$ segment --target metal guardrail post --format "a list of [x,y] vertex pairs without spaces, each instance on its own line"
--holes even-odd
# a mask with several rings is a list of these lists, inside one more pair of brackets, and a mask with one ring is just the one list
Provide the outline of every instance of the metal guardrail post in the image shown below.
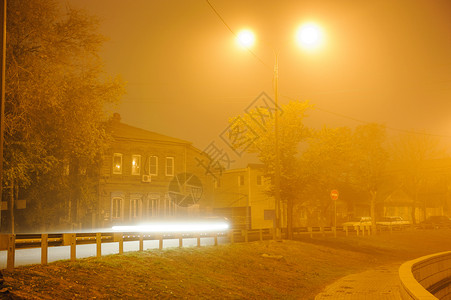
[[200,247],[201,245],[200,234],[198,234],[197,237],[197,247]]
[[346,234],[347,237],[349,234],[348,230],[348,226],[344,226]]
[[143,248],[144,238],[142,231],[139,235],[139,251],[143,251],[144,247]]
[[118,238],[119,248],[119,254],[123,254],[124,252],[123,236],[123,233],[119,233],[119,236],[116,238]]
[[96,255],[97,257],[101,257],[101,233],[96,233]]
[[161,234],[159,237],[159,250],[162,250],[163,248],[163,237]]
[[76,261],[76,234],[70,234],[70,258],[72,262]]
[[337,231],[335,225],[333,228],[332,226],[332,231],[334,232],[334,236],[336,239],[337,235]]
[[246,229],[242,231],[242,235],[244,235],[246,244],[248,241],[248,230]]
[[308,227],[308,232],[310,232],[310,238],[313,238],[313,228],[312,227]]
[[263,229],[259,229],[259,237],[260,241],[263,241]]
[[181,234],[179,237],[179,248],[182,248],[183,246],[183,238]]
[[15,239],[16,235],[15,234],[12,234],[8,235],[7,262],[7,270],[11,271],[14,269],[15,257]]
[[214,236],[214,246],[217,246],[218,244],[218,233],[215,233]]
[[41,263],[42,265],[46,265],[48,262],[48,234],[41,234]]

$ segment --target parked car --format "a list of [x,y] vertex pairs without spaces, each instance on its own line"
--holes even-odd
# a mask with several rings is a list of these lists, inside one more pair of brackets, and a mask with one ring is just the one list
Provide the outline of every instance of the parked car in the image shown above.
[[451,220],[449,217],[445,216],[430,216],[425,220],[419,223],[421,224],[418,224],[422,227],[427,228],[440,228],[447,227],[451,228]]
[[378,225],[383,226],[401,226],[410,225],[410,222],[406,220],[399,216],[388,216],[381,218],[381,220],[375,223]]
[[355,217],[353,218],[352,218],[348,221],[342,224],[343,227],[350,227],[365,226],[370,225],[372,224],[372,220],[371,217]]

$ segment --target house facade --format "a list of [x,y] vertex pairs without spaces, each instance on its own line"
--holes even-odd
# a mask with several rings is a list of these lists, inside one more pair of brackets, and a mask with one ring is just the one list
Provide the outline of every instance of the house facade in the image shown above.
[[227,217],[231,222],[234,228],[248,229],[271,228],[274,226],[274,217],[275,205],[274,198],[268,195],[270,184],[269,179],[263,175],[263,165],[259,164],[249,164],[246,168],[234,169],[223,171],[215,183],[213,202],[212,205],[214,214]]
[[99,189],[98,215],[96,227],[107,228],[116,225],[131,225],[157,219],[166,219],[174,217],[195,215],[205,212],[211,205],[213,186],[213,179],[207,175],[204,169],[199,163],[199,159],[202,155],[201,151],[193,146],[190,142],[170,137],[138,128],[122,123],[119,115],[115,114],[111,123],[111,131],[113,138],[109,151],[103,158],[103,163],[100,174]]

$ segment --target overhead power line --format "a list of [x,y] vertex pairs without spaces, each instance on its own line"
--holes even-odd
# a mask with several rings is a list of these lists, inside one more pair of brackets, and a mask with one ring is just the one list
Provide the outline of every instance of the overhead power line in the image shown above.
[[[449,135],[445,135],[418,131],[402,129],[388,126],[384,127],[390,130],[404,133],[429,136],[444,138],[451,138],[451,136]],[[343,114],[335,112],[322,108],[315,106],[315,109],[346,119],[354,121],[359,123],[366,124],[375,123],[371,121],[367,121],[359,119]],[[290,100],[295,100],[295,98],[288,96],[282,96]]]
[[[388,129],[394,131],[412,134],[431,136],[445,138],[451,138],[451,135],[445,135],[430,133],[416,131],[397,128],[394,127],[384,126]],[[351,120],[359,123],[366,124],[374,123],[373,122],[361,120],[353,117],[316,107],[318,110],[335,115],[339,117]],[[205,0],[214,13],[236,39],[237,35],[211,3],[209,0]],[[267,64],[257,55],[250,49],[246,47],[247,51],[253,55],[255,59],[256,59],[266,67],[272,71],[272,67]],[[295,98],[287,96],[283,97],[293,100]]]

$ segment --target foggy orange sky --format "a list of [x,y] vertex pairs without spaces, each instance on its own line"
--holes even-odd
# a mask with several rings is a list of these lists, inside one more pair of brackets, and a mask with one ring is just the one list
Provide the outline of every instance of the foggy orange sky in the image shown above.
[[[291,99],[308,100],[317,107],[305,122],[311,125],[348,126],[352,127],[362,124],[341,115],[367,122],[376,122],[384,124],[391,129],[412,130],[445,136],[444,141],[449,143],[451,139],[451,1],[445,0],[313,1],[210,1],[229,27],[236,33],[243,28],[253,29],[257,40],[253,50],[260,60],[236,45],[234,36],[213,11],[206,1],[94,0],[73,0],[68,2],[73,8],[84,8],[101,19],[101,33],[110,38],[101,54],[110,74],[120,74],[127,83],[127,92],[117,110],[125,123],[192,142],[202,151],[211,141],[219,141],[218,135],[227,127],[228,118],[243,113],[245,109],[262,91],[273,97],[273,77],[274,51],[279,52],[279,91],[281,104],[286,103]],[[322,27],[326,39],[322,49],[311,53],[303,51],[294,43],[294,33],[298,26],[312,20]]]

